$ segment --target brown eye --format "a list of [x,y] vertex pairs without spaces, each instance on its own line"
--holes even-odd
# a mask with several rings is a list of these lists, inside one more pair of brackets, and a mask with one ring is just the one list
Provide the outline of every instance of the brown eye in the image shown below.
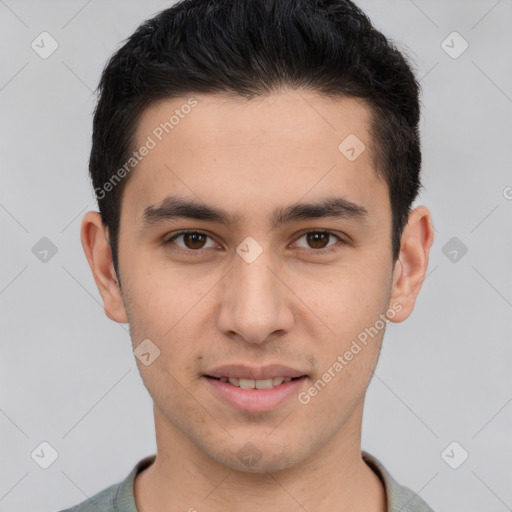
[[330,234],[324,233],[313,232],[306,235],[307,241],[312,248],[319,249],[325,248],[330,238]]
[[[195,231],[188,232],[182,232],[178,233],[169,239],[166,243],[168,245],[176,245],[180,249],[194,251],[199,251],[200,249],[209,248],[205,245],[210,237],[203,233]],[[177,239],[183,239],[182,244],[176,243]],[[212,239],[210,247],[214,247],[215,245]]]
[[183,236],[183,240],[187,248],[192,249],[201,249],[205,242],[206,236],[200,233],[185,233]]
[[334,238],[339,240],[342,242],[344,241],[337,235],[328,231],[311,231],[313,232],[306,233],[299,238],[299,240],[305,238],[306,242],[306,248],[303,244],[298,246],[302,248],[319,250],[320,253],[322,249],[326,250],[322,252],[327,252],[331,250],[330,247],[336,244],[336,239],[333,243],[329,243],[330,240]]

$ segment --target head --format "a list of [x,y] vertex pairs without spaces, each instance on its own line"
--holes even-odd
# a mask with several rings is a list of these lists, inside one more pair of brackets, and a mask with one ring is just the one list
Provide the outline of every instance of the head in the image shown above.
[[[258,462],[250,470],[284,469],[305,460],[341,432],[354,435],[360,422],[364,395],[377,362],[386,323],[403,321],[411,313],[425,273],[433,234],[427,208],[411,209],[420,187],[419,86],[406,59],[350,0],[307,1],[303,0],[184,0],[142,24],[109,61],[101,77],[89,169],[101,212],[89,212],[82,223],[82,242],[110,319],[129,323],[134,349],[146,339],[160,354],[147,366],[138,360],[142,378],[155,403],[155,415],[161,430],[179,432],[213,461],[249,471],[239,452],[256,446]],[[306,376],[294,383],[296,399],[271,408],[249,409],[234,407],[218,396],[212,374],[223,364],[242,364],[253,369],[272,364],[285,364]],[[278,422],[293,412],[293,419],[269,435]]]

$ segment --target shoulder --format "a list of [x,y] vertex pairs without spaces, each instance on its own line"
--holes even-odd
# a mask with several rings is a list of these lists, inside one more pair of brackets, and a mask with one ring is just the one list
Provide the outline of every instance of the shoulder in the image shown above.
[[58,512],[90,512],[94,511],[111,512],[117,512],[117,508],[115,508],[115,501],[122,483],[118,483],[107,488],[90,498],[70,508]]
[[419,495],[409,488],[399,484],[391,475],[384,466],[378,459],[367,452],[362,451],[362,457],[366,464],[370,466],[373,471],[377,474],[382,481],[384,485],[388,502],[388,512],[435,512]]
[[95,495],[70,508],[58,512],[137,512],[133,490],[135,477],[154,462],[156,455],[150,455],[139,461],[124,480],[107,488]]

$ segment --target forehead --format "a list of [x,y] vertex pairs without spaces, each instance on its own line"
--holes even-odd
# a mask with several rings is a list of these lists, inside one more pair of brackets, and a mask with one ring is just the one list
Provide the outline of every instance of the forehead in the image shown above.
[[228,135],[234,144],[270,144],[277,142],[301,143],[304,147],[317,147],[320,140],[325,143],[353,133],[369,142],[368,133],[371,110],[363,100],[354,98],[332,98],[310,92],[291,90],[249,100],[222,94],[195,94],[160,101],[147,108],[140,117],[136,131],[136,139],[138,143],[143,143],[147,136],[151,136],[159,143],[163,142],[171,136],[177,142],[187,138],[187,143],[192,144],[191,134],[202,135],[201,143],[202,147],[206,144],[225,146],[225,139]]
[[126,193],[140,216],[147,207],[163,201],[168,195],[178,193],[229,210],[238,211],[251,205],[256,214],[267,207],[295,203],[302,197],[314,201],[338,192],[356,203],[368,203],[377,189],[387,198],[387,188],[375,172],[369,128],[371,112],[363,101],[349,98],[334,99],[307,92],[289,91],[249,100],[218,95],[195,94],[166,100],[150,106],[140,117],[136,131],[136,149],[151,145],[151,150],[139,161],[127,185]]

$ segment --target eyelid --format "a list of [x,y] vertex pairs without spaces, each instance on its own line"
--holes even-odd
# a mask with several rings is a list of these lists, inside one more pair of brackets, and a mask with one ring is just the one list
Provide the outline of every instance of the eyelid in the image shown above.
[[[304,236],[311,233],[327,234],[337,238],[342,245],[348,245],[350,242],[335,232],[325,229],[309,229],[296,236],[294,243],[295,243]],[[172,234],[164,238],[164,244],[169,245],[175,239],[183,235],[189,234],[191,233],[203,235],[215,241],[212,235],[200,230],[191,229],[189,230],[182,230]],[[338,244],[333,244],[323,249],[305,248],[299,247],[299,250],[320,254],[325,254],[337,250]],[[172,249],[178,252],[183,252],[188,254],[193,253],[200,253],[205,251],[206,249],[188,249],[177,246],[177,249]],[[211,249],[213,248],[206,248]]]

